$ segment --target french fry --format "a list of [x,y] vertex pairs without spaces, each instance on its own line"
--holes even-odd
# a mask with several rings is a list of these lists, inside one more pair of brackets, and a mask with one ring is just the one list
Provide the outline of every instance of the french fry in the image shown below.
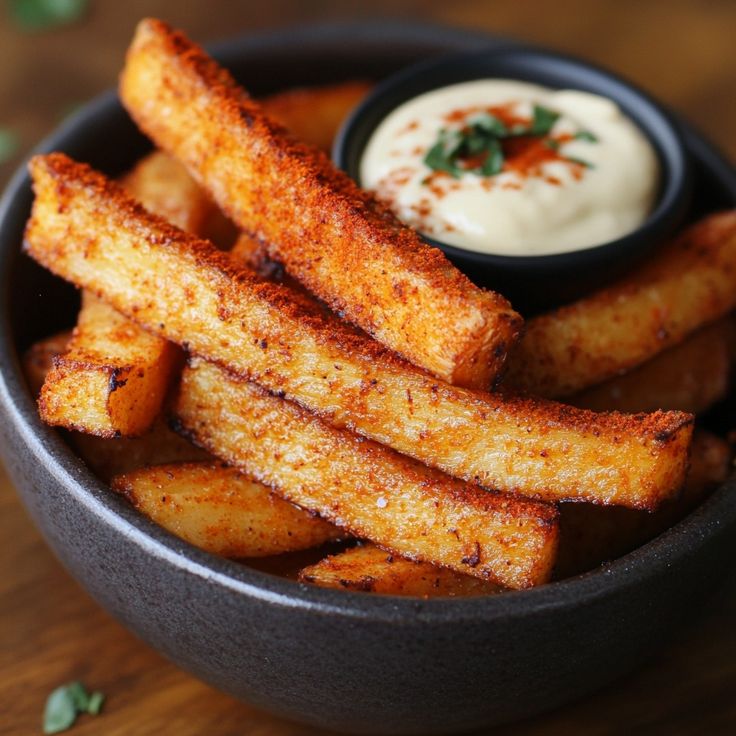
[[316,87],[297,88],[274,94],[262,100],[263,111],[272,119],[285,127],[298,139],[311,144],[329,153],[334,139],[340,126],[349,113],[365,96],[373,85],[367,82],[355,80],[347,82]]
[[69,433],[69,441],[93,473],[102,480],[109,483],[113,477],[156,464],[178,463],[212,461],[212,457],[206,452],[171,430],[164,419],[158,417],[151,428],[142,436],[133,438],[121,437],[109,439],[83,433],[73,432]]
[[335,310],[411,362],[454,384],[487,388],[502,369],[507,349],[518,337],[522,321],[502,296],[477,288],[436,249],[432,248],[330,162],[324,152],[297,141],[265,115],[260,105],[239,88],[229,74],[181,34],[157,20],[142,20],[128,53],[120,84],[121,99],[134,120],[159,146],[181,160],[237,225],[268,245],[270,256],[283,263],[288,272]]
[[39,412],[45,423],[104,437],[137,436],[149,429],[159,412],[172,375],[179,362],[179,350],[175,345],[147,332],[90,294],[84,294],[82,308],[66,352],[56,357],[42,387],[39,398]]
[[547,500],[574,499],[652,509],[680,488],[685,474],[693,417],[676,412],[645,415],[599,414],[539,400],[482,393],[444,384],[395,357],[392,353],[309,305],[306,299],[281,285],[264,282],[209,244],[188,235],[142,209],[109,180],[59,153],[32,159],[31,167],[37,196],[26,234],[26,252],[53,272],[104,297],[115,308],[155,332],[310,409],[335,426],[346,427],[453,475],[501,491],[519,492]]
[[691,227],[626,279],[577,302],[528,321],[524,338],[518,345],[510,362],[507,379],[509,384],[538,395],[555,398],[576,393],[638,366],[662,351],[680,343],[694,330],[720,318],[736,307],[736,209],[707,217]]
[[372,544],[367,543],[327,557],[316,563],[301,570],[298,577],[299,581],[324,587],[401,596],[411,596],[427,598],[442,597],[458,597],[495,594],[504,589],[493,583],[430,564],[412,561],[387,552]]
[[[212,458],[204,451],[170,430],[163,420],[159,418],[154,423],[150,430],[138,438],[105,438],[71,431],[68,439],[91,470],[103,480],[108,481],[115,475],[156,463],[193,462]],[[54,357],[64,353],[71,338],[71,331],[65,331],[35,343],[26,352],[23,359],[24,372],[31,391],[35,396],[39,393],[48,372],[52,369]]]
[[658,409],[669,410],[675,409],[697,414],[703,412],[726,396],[729,390],[734,359],[731,354],[734,337],[732,317],[720,320],[698,331],[679,344],[665,351],[633,370],[569,398],[571,404],[596,411],[650,412]]
[[[178,352],[172,344],[147,332],[90,294],[84,294],[76,328],[64,354],[58,357],[54,366],[48,373],[40,397],[40,415],[46,423],[103,437],[140,435],[150,428],[160,410],[176,365]],[[140,161],[123,180],[123,185],[147,208],[190,232],[204,232],[215,222],[217,209],[179,162],[160,152],[154,152]]]
[[724,440],[703,430],[697,430],[694,435],[691,466],[681,495],[665,504],[653,514],[624,508],[601,507],[590,504],[560,504],[560,543],[555,571],[555,578],[564,578],[587,571],[629,552],[655,537],[684,517],[714,488],[725,480],[731,470],[731,449]]
[[268,488],[233,469],[216,462],[170,464],[147,467],[114,477],[111,484],[114,490],[125,495],[136,508],[155,522],[186,541],[211,553],[232,558],[259,557],[312,548],[338,538],[344,534],[335,526],[281,499]]
[[184,372],[174,412],[181,432],[217,456],[273,488],[286,499],[316,513],[361,538],[367,538],[403,556],[440,565],[513,588],[527,587],[546,581],[553,562],[556,544],[556,512],[554,507],[488,491],[457,481],[373,442],[362,439],[348,431],[331,428],[301,408],[267,392],[252,383],[236,380],[220,367],[196,359]]

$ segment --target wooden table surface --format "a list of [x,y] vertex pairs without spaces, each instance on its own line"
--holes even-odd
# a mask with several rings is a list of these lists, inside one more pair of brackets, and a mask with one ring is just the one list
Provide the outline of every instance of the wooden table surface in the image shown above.
[[[184,28],[201,41],[243,31],[332,18],[383,16],[433,20],[509,34],[579,54],[614,68],[647,88],[685,114],[736,160],[736,1],[697,1],[575,0],[493,3],[476,0],[343,3],[333,0],[273,0],[267,3],[157,0],[116,3],[92,0],[88,14],[73,26],[31,35],[21,32],[8,17],[5,3],[0,11],[0,127],[16,132],[21,143],[17,156],[0,166],[0,181],[4,181],[21,156],[73,106],[114,83],[135,20],[145,15],[158,16]],[[0,735],[39,734],[45,695],[60,683],[77,678],[108,695],[102,716],[81,718],[73,734],[210,736],[319,734],[316,730],[284,722],[229,699],[177,669],[132,636],[93,603],[52,557],[20,506],[6,477],[0,478]],[[601,693],[543,717],[494,733],[533,736],[553,734],[724,734],[736,732],[736,577],[732,577],[698,620],[681,632],[668,648],[642,670]]]

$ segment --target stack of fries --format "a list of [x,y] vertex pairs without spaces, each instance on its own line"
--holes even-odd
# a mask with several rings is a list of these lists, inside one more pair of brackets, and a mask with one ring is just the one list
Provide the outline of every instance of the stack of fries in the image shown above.
[[[623,282],[525,324],[502,296],[480,289],[331,164],[324,153],[342,119],[369,87],[362,82],[288,92],[257,103],[200,49],[159,21],[146,20],[138,27],[120,80],[121,99],[136,123],[159,147],[118,184],[60,153],[35,157],[30,165],[36,197],[24,244],[29,256],[84,291],[76,328],[33,346],[25,362],[44,422],[72,430],[72,440],[91,467],[144,513],[180,537],[215,554],[247,559],[314,549],[313,563],[296,571],[300,580],[318,585],[405,595],[476,595],[528,587],[593,567],[661,532],[701,499],[729,470],[730,452],[726,442],[699,429],[692,441],[693,418],[727,395],[734,360],[732,311],[736,303],[736,211],[713,215],[693,226]],[[341,540],[343,551],[321,560],[321,545]]]

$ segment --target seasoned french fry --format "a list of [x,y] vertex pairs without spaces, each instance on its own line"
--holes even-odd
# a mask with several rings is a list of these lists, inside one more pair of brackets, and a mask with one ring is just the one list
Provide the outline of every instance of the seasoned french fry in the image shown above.
[[[107,482],[115,475],[157,463],[189,462],[212,459],[207,453],[170,430],[163,420],[157,419],[150,430],[139,438],[105,438],[74,432],[69,433],[69,440],[81,457],[94,473]],[[52,336],[33,345],[25,354],[23,360],[24,372],[32,392],[36,394],[40,391],[47,374],[52,369],[54,357],[64,353],[71,336],[71,331],[65,331]]]
[[239,88],[229,74],[181,34],[154,20],[140,22],[121,76],[120,97],[132,117],[160,147],[179,158],[241,229],[258,236],[275,260],[282,262],[289,273],[346,318],[415,364],[454,384],[488,388],[503,366],[507,350],[518,336],[522,321],[503,297],[477,288],[436,249],[432,248],[330,162],[323,152],[297,141],[265,115],[261,107]]
[[208,453],[171,430],[162,418],[157,418],[148,432],[141,436],[133,438],[121,437],[108,439],[88,434],[73,432],[69,434],[69,441],[93,473],[101,479],[108,482],[115,476],[156,464],[198,462],[213,459]]
[[608,411],[641,412],[676,409],[696,414],[703,412],[726,396],[730,387],[733,364],[732,350],[733,326],[730,316],[701,329],[678,345],[663,352],[630,372],[569,398],[571,404],[596,411]]
[[528,321],[525,335],[511,358],[507,380],[509,384],[537,394],[553,398],[573,394],[640,365],[665,349],[678,344],[696,329],[723,316],[736,307],[736,209],[707,217],[693,226],[626,279],[577,302]]
[[615,559],[654,538],[686,515],[714,488],[725,480],[731,470],[731,450],[725,441],[703,430],[698,430],[694,435],[691,465],[683,492],[679,497],[665,504],[654,514],[628,509],[595,506],[590,504],[561,504],[560,509],[560,543],[557,562],[555,566],[555,577],[564,578],[592,569],[604,562]]
[[[84,294],[76,329],[64,355],[58,357],[54,368],[48,372],[39,403],[41,417],[47,423],[103,437],[140,435],[149,429],[161,409],[176,362],[177,350],[172,344],[145,331],[90,294]],[[204,232],[216,219],[217,209],[180,163],[163,153],[155,151],[140,162],[121,182],[144,206],[190,232]]]
[[229,557],[259,557],[312,548],[344,535],[337,527],[275,496],[270,489],[236,470],[215,462],[197,463],[170,464],[147,467],[114,477],[111,484],[113,489],[125,495],[136,508],[157,523],[181,538],[211,553]]
[[320,148],[329,153],[335,136],[340,126],[349,113],[363,98],[371,88],[372,84],[362,81],[351,81],[342,83],[323,86],[291,89],[270,96],[262,100],[263,111],[272,119],[281,124],[299,139]]
[[324,587],[402,596],[411,596],[428,598],[439,597],[458,597],[495,594],[504,589],[493,583],[430,564],[412,561],[387,552],[372,544],[364,544],[327,557],[315,564],[301,570],[298,577],[300,581]]
[[368,538],[397,553],[421,561],[430,562],[518,589],[546,581],[552,566],[556,544],[556,510],[551,506],[491,492],[457,481],[375,443],[360,438],[347,431],[331,428],[299,407],[264,391],[254,384],[235,380],[224,369],[197,359],[184,372],[175,411],[182,432],[214,454],[276,490],[281,496],[331,521],[358,537]]
[[79,318],[66,352],[54,359],[52,368],[47,375],[39,397],[39,413],[46,423],[104,437],[137,436],[149,429],[159,412],[172,375],[179,362],[179,350],[175,345],[147,332],[90,294],[84,294]]
[[281,285],[264,282],[204,241],[197,240],[143,210],[103,176],[61,154],[33,158],[31,168],[37,194],[26,235],[27,252],[53,272],[101,295],[121,312],[175,342],[309,408],[337,427],[346,427],[455,476],[502,491],[514,491],[549,500],[572,498],[651,509],[678,490],[684,478],[693,418],[677,411],[647,415],[598,414],[539,400],[475,392],[442,383],[395,357],[392,353],[307,304],[306,299]]

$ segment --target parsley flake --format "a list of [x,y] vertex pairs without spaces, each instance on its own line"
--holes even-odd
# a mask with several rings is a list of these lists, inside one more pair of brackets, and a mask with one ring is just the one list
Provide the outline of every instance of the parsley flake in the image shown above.
[[104,695],[97,691],[89,694],[84,685],[78,681],[74,681],[56,688],[47,699],[44,712],[43,729],[44,734],[56,734],[67,730],[75,723],[78,714],[85,713],[96,715],[100,713],[104,700]]

